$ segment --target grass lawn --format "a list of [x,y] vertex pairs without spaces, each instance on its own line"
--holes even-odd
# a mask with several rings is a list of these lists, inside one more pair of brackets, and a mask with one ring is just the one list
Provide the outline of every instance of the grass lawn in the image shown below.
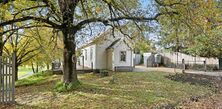
[[[51,73],[43,74],[45,73],[36,74],[28,78],[17,82],[16,96],[16,100],[18,104],[16,107],[23,109],[36,108],[65,109],[82,108],[86,109],[97,108],[101,108],[105,109],[110,108],[116,109],[118,108],[122,109],[123,108],[127,109],[132,108],[155,108],[160,105],[169,104],[176,104],[182,100],[189,98],[192,96],[203,96],[207,94],[212,93],[212,89],[206,86],[200,85],[192,85],[188,83],[184,83],[171,80],[166,77],[170,73],[156,72],[139,73],[131,72],[125,73],[116,73],[111,76],[102,78],[96,75],[92,74],[79,74],[79,78],[81,82],[81,86],[80,86],[75,90],[69,92],[65,92],[61,93],[55,92],[54,88],[56,83],[61,80],[61,76],[57,75],[51,75]],[[113,79],[115,83],[110,83]]]
[[32,72],[32,71],[31,67],[19,67],[18,70],[18,77],[24,76],[25,75],[30,72]]

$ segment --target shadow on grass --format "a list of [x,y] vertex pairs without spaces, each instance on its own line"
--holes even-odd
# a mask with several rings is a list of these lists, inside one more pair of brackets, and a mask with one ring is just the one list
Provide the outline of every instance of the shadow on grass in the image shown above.
[[19,108],[20,109],[20,108],[22,109],[26,108],[24,109],[44,109],[46,108],[42,108],[38,106],[29,106],[29,105],[14,103],[16,104],[2,104],[0,105],[0,109],[15,109]]
[[184,83],[188,83],[192,85],[199,85],[213,88],[213,89],[215,88],[221,90],[222,90],[222,77],[212,76],[205,75],[195,74],[189,74],[183,73],[185,74],[177,74],[165,76],[167,78],[171,80]]
[[[158,73],[119,73],[115,75],[115,79],[110,76],[101,78],[96,75],[90,74],[85,74],[80,76],[80,80],[82,83],[77,89],[62,93],[58,93],[54,92],[53,88],[59,80],[60,76],[53,77],[53,75],[42,74],[38,74],[34,75],[26,80],[21,81],[20,86],[30,86],[28,87],[24,87],[18,88],[17,94],[19,99],[18,100],[24,101],[24,99],[31,101],[37,99],[37,96],[43,96],[47,99],[55,93],[56,97],[57,99],[62,99],[62,103],[57,105],[61,107],[67,102],[73,103],[73,101],[81,102],[84,106],[86,102],[90,102],[93,101],[99,103],[101,107],[105,107],[112,106],[108,104],[111,104],[115,107],[119,107],[124,105],[135,107],[148,108],[152,105],[158,105],[153,108],[159,107],[160,108],[171,108],[177,106],[177,101],[181,100],[180,98],[188,94],[188,95],[193,94],[197,94],[200,92],[205,92],[198,88],[192,86],[187,84],[183,87],[181,83],[175,84],[176,82],[169,81],[171,80],[184,83],[188,82],[191,84],[196,84],[209,85],[214,84],[209,80],[203,78],[199,80],[198,77],[183,74],[169,75],[165,73]],[[53,104],[56,100],[48,101]],[[81,100],[82,99],[86,100],[84,104]],[[188,90],[193,87],[195,90]],[[26,102],[25,105],[20,107],[26,107]],[[172,90],[165,90],[170,88]],[[40,92],[47,92],[48,93],[42,93]],[[33,107],[36,108],[42,108],[40,107]],[[159,105],[163,103],[165,105]],[[173,92],[177,91],[177,93]],[[57,97],[62,97],[58,98]]]
[[[45,109],[47,108],[43,108],[39,106],[28,105],[22,104],[16,104],[16,109],[18,108],[21,109]],[[14,107],[13,109],[15,109]]]

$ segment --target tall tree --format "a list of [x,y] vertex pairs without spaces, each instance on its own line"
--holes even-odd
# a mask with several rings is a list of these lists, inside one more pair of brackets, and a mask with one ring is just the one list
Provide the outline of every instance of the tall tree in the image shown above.
[[[36,56],[41,52],[42,52],[42,48],[40,44],[37,42],[42,39],[39,39],[34,36],[30,37],[26,35],[21,34],[17,31],[15,35],[14,36],[9,38],[6,43],[4,47],[4,50],[5,54],[9,55],[9,56],[13,53],[17,54],[15,56],[15,61],[16,59],[15,66],[15,80],[18,80],[18,67],[24,63],[27,62]],[[28,34],[27,32],[26,34]],[[36,40],[37,39],[39,40]]]
[[[179,51],[189,53],[191,53],[191,52],[187,52],[187,49],[191,48],[194,46],[196,37],[199,37],[199,35],[206,35],[214,28],[215,28],[220,25],[221,19],[220,14],[221,16],[221,12],[218,7],[218,1],[214,0],[206,0],[208,1],[200,0],[181,0],[179,3],[179,0],[175,0],[169,1],[171,0],[164,0],[165,4],[167,3],[180,4],[173,7],[166,7],[168,8],[159,7],[159,10],[164,12],[166,11],[173,10],[178,12],[179,14],[171,16],[162,16],[162,19],[160,20],[161,28],[161,41],[162,45],[166,48],[172,48],[174,52],[175,51]],[[192,53],[192,55],[199,55],[193,52]]]
[[46,66],[48,71],[49,69],[49,67],[53,61],[58,59],[62,59],[63,43],[61,37],[61,35],[56,32],[53,31],[53,29],[47,28],[36,28],[31,31],[28,32],[31,34],[26,34],[26,36],[32,37],[36,37],[36,41],[37,40],[39,45],[41,45],[41,52],[39,53],[29,61],[27,63],[23,63],[27,65],[32,65],[33,67],[33,72],[37,72],[39,66],[44,67]]
[[[13,18],[7,20],[1,23],[0,22],[0,27],[9,25],[13,23],[20,22],[26,22],[25,24],[15,29],[24,28],[31,28],[33,23],[38,24],[34,26],[43,26],[53,28],[61,31],[63,35],[64,50],[63,53],[64,62],[63,71],[64,72],[63,81],[66,85],[72,82],[78,82],[77,75],[75,71],[76,67],[76,53],[75,53],[77,33],[88,25],[89,27],[97,23],[103,24],[104,26],[108,26],[117,27],[127,21],[134,21],[135,25],[138,22],[157,21],[161,15],[167,15],[178,14],[172,10],[167,12],[161,12],[147,13],[139,12],[139,0],[124,0],[126,1],[118,0],[59,0],[26,0],[22,2],[18,0],[3,0],[1,5],[9,3],[13,3],[13,7],[19,6],[23,6],[23,8],[19,7],[20,8],[14,8],[13,12]],[[165,6],[165,4],[160,0],[155,0],[158,5]],[[178,4],[167,3],[167,6],[173,6]],[[39,25],[39,21],[41,24]],[[15,2],[8,2],[13,1]]]

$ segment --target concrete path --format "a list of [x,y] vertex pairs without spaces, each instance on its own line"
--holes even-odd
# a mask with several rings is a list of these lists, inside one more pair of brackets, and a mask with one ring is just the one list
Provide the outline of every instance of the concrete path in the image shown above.
[[[163,67],[151,67],[139,66],[135,66],[134,71],[135,72],[139,72],[154,71],[159,71],[173,73],[177,72],[178,73],[182,73],[182,70],[180,69],[169,68]],[[206,75],[213,76],[221,76],[222,78],[222,71],[206,71],[208,72],[203,71],[189,70],[185,70],[185,73],[196,74]]]
[[80,65],[76,65],[76,69],[79,70],[87,70],[91,69],[91,68],[84,66],[84,67]]
[[204,75],[213,76],[218,76],[222,77],[222,71],[206,71],[208,72],[202,71],[198,71],[190,70],[186,70],[185,73],[196,74]]
[[18,80],[26,78],[34,74],[32,73],[34,72],[28,72],[28,73],[19,77]]
[[134,70],[132,71],[136,72],[140,72],[153,71],[159,71],[173,73],[177,72],[178,73],[182,73],[182,70],[180,69],[169,68],[163,67],[151,67],[139,66],[135,66]]

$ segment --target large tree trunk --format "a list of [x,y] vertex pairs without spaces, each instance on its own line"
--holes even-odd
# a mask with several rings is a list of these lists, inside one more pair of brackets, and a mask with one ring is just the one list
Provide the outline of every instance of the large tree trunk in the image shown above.
[[[18,69],[19,65],[17,55],[15,55],[14,60],[15,58],[15,67],[14,65],[15,69],[15,81],[19,80],[18,79]],[[16,53],[15,51],[14,54],[16,54]]]
[[[63,58],[64,56],[63,71],[63,81],[65,84],[66,85],[72,82],[78,82],[78,80],[76,70],[76,61],[75,50],[76,46],[75,41],[75,32],[76,34],[77,30],[73,30],[73,28],[74,12],[76,6],[79,1],[80,0],[58,0],[59,2],[59,6],[62,13],[63,23],[63,27],[62,31],[63,35],[64,49]],[[74,60],[73,58],[74,56]]]
[[63,74],[63,79],[65,84],[68,84],[72,82],[78,82],[76,70],[76,66],[75,51],[75,45],[76,47],[74,37],[73,38],[74,34],[71,32],[72,33],[65,31],[67,32],[63,32],[64,38],[63,36],[64,44],[64,52],[63,57],[64,55],[63,71],[64,75]]

